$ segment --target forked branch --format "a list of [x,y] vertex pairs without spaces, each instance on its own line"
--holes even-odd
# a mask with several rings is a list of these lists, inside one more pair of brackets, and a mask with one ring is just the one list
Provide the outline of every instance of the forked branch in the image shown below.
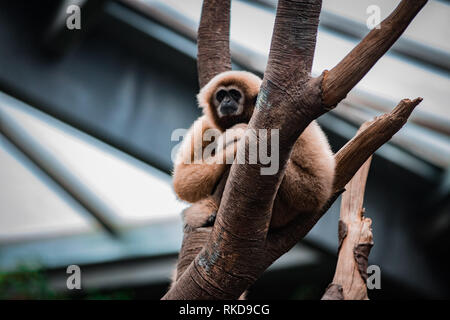
[[299,216],[293,223],[275,233],[269,235],[270,239],[267,249],[274,254],[274,260],[285,253],[307,234],[318,221],[328,210],[343,191],[345,186],[360,168],[378,148],[388,141],[397,132],[401,129],[414,109],[422,100],[420,97],[413,100],[403,99],[392,112],[388,113],[376,118],[370,122],[365,124],[359,132],[344,146],[335,154],[336,164],[336,173],[334,187],[334,193],[323,208],[317,212],[312,213]]

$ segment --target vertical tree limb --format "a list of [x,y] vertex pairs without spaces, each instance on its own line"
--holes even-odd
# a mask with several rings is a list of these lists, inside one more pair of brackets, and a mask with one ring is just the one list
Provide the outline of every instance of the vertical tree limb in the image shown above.
[[363,217],[363,206],[364,192],[371,161],[371,156],[357,172],[347,185],[342,197],[339,225],[339,247],[338,260],[334,277],[332,283],[327,289],[322,299],[327,300],[368,300],[366,283],[367,275],[367,261],[368,255],[373,244],[371,226],[371,219]]
[[[267,80],[263,82],[256,109],[248,126],[247,135],[255,135],[258,142],[258,129],[266,129],[279,128],[280,135],[279,156],[279,171],[272,175],[261,175],[262,162],[254,164],[248,162],[249,140],[243,139],[239,145],[240,153],[246,157],[246,165],[233,164],[225,188],[212,232],[205,246],[169,291],[164,298],[171,299],[195,298],[200,299],[214,298],[219,299],[237,298],[264,271],[260,267],[254,268],[265,256],[265,241],[270,222],[273,202],[284,173],[286,163],[289,157],[291,148],[300,134],[314,118],[313,112],[318,114],[322,107],[320,96],[320,81],[315,80],[310,82],[308,72],[301,70],[295,78],[303,80],[292,84],[290,88],[273,86]],[[312,26],[308,28],[315,42],[320,8],[321,1],[296,1],[280,0],[280,6],[287,9],[289,3],[299,4],[294,8],[304,13],[300,22],[292,21],[297,17],[290,15],[288,19],[278,19],[273,34],[280,34],[279,29],[286,25],[295,26],[305,22]],[[284,56],[273,52],[281,52],[286,48],[293,48],[299,45],[296,36],[285,39],[275,37],[272,42],[271,56]],[[270,61],[268,69],[273,78],[283,76],[283,70],[271,67]],[[286,100],[286,89],[295,94],[296,100]],[[304,51],[298,50],[292,53],[293,57],[301,57]],[[318,10],[312,11],[308,9],[313,3]],[[204,9],[214,2],[205,1]],[[291,58],[290,65],[294,68],[296,61]],[[285,115],[292,114],[291,118]]]
[[272,36],[271,48],[268,61],[268,66],[265,73],[266,80],[270,81],[278,87],[288,90],[288,84],[293,85],[298,85],[298,82],[306,79],[305,75],[310,75],[316,43],[318,23],[321,9],[322,1],[312,0],[280,0],[278,3],[273,35]]
[[211,0],[203,2],[201,17],[198,32],[198,53],[197,66],[200,89],[209,82],[214,76],[223,72],[231,70],[231,59],[229,37],[230,39],[230,0]]

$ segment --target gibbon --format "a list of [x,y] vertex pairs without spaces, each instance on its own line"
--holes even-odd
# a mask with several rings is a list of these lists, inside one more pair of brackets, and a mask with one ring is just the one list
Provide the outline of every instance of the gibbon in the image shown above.
[[[183,212],[185,226],[193,228],[212,225],[219,205],[216,200],[210,196],[229,165],[225,160],[236,155],[238,140],[245,135],[245,129],[253,113],[262,80],[257,76],[251,73],[242,71],[227,71],[216,76],[206,85],[202,88],[197,97],[199,105],[203,111],[203,115],[196,120],[183,140],[175,160],[173,175],[174,190],[179,198],[191,203],[196,203],[195,209],[187,209]],[[298,138],[293,147],[286,169],[285,174],[274,202],[272,213],[271,228],[277,228],[285,225],[299,214],[320,209],[331,195],[335,168],[335,161],[326,136],[314,120]],[[206,150],[211,143],[220,149],[201,161],[195,162],[196,156]],[[203,137],[209,128],[217,131],[216,139],[211,142]],[[200,141],[196,146],[195,141]]]

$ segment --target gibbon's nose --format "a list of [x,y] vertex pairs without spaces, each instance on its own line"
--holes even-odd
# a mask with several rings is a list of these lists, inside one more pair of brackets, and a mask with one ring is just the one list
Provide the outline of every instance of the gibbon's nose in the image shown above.
[[221,113],[226,115],[231,114],[237,111],[237,107],[236,104],[231,101],[227,101],[227,102],[222,103],[221,108]]

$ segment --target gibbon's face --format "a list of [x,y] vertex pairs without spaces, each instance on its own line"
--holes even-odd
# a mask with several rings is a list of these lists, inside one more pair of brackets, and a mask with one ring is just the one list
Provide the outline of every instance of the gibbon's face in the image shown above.
[[245,96],[239,88],[235,86],[220,86],[216,91],[214,95],[214,103],[218,117],[221,118],[231,116],[238,116],[242,114],[244,110]]
[[224,131],[239,123],[248,123],[252,116],[255,106],[261,83],[261,79],[255,75],[244,71],[227,71],[216,76],[206,85],[201,89],[197,97],[199,102],[199,106],[203,108],[203,112],[216,126],[219,130]]

